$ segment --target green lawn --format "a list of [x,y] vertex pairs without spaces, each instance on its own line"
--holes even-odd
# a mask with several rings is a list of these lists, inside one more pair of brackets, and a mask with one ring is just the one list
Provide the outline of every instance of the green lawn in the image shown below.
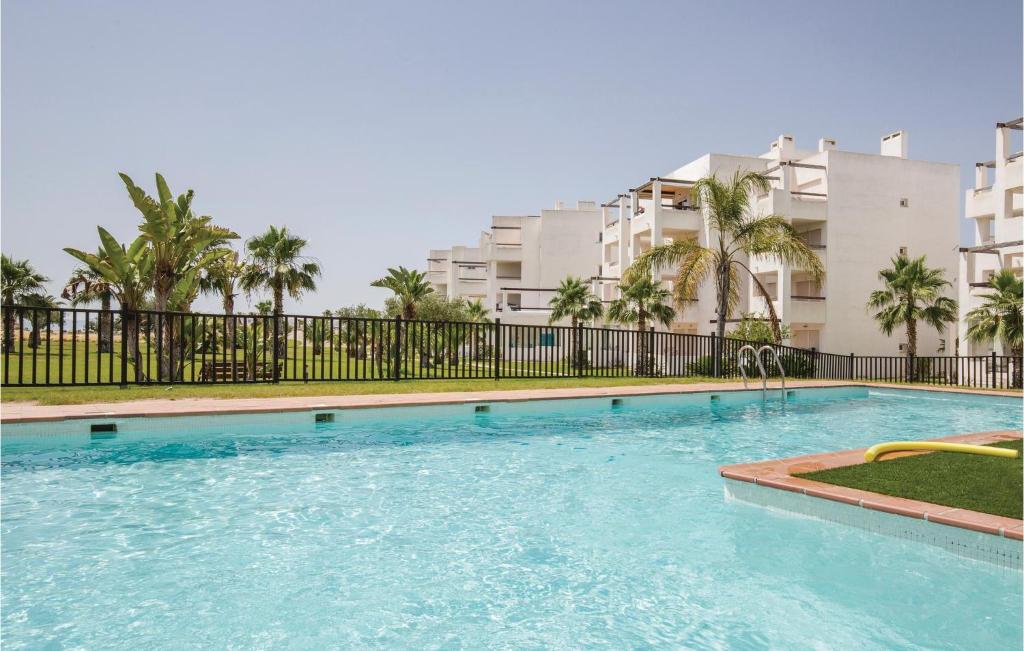
[[[34,350],[23,341],[0,364],[0,381],[6,385],[29,384],[108,383],[121,381],[120,339],[114,339],[114,353],[99,353],[95,334],[88,341],[80,334],[73,344],[69,339],[44,341]],[[347,356],[347,351],[325,348],[325,354],[318,354],[312,345],[288,341],[288,357],[281,365],[281,380],[371,379],[391,376],[389,366],[382,369],[371,360]],[[493,360],[476,360],[464,355],[455,360],[434,359],[433,363],[422,365],[418,355],[410,351],[403,363],[404,377],[412,379],[487,376],[492,374]],[[562,358],[534,361],[516,358],[518,352],[514,349],[509,352],[509,358],[500,361],[501,373],[505,377],[565,377],[573,374],[570,364]],[[186,380],[199,380],[202,376],[202,369],[207,362],[236,363],[243,369],[247,352],[240,348],[233,351],[219,350],[216,355],[197,355],[184,361],[182,372]],[[140,346],[140,367],[146,377],[155,378],[158,366],[158,351],[143,342]],[[628,374],[629,370],[619,367],[591,369],[590,373],[611,376]],[[133,365],[129,364],[129,377],[134,377]],[[267,358],[261,353],[256,358],[262,362]]]
[[690,384],[700,382],[725,381],[702,377],[689,378],[554,378],[449,380],[421,380],[350,382],[286,382],[278,384],[210,385],[132,386],[122,389],[116,386],[44,387],[17,387],[3,388],[0,395],[3,402],[34,401],[46,405],[99,403],[149,399],[283,397],[290,396],[330,396],[409,393],[482,391],[579,387],[603,387],[672,384]]
[[[803,478],[821,482],[942,505],[1022,519],[1022,491],[1024,487],[1024,469],[1021,458],[1012,459],[948,452],[936,452],[927,454],[819,471],[798,475]],[[992,444],[999,447],[1022,449],[1022,442],[1018,440]]]

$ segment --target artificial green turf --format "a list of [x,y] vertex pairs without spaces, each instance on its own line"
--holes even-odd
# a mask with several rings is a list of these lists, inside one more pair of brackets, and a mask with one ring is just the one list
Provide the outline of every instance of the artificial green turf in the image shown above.
[[[935,452],[921,455],[903,457],[801,474],[796,476],[816,481],[958,508],[1022,519],[1022,492],[1024,488],[1024,468],[1021,457],[1013,459],[949,452]],[[994,443],[993,446],[1022,450],[1022,440]]]

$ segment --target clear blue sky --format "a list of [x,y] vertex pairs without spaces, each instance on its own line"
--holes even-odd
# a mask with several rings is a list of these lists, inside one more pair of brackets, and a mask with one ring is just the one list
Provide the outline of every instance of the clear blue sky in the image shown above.
[[779,133],[791,133],[805,146],[831,135],[843,149],[875,152],[882,133],[908,129],[911,157],[961,164],[964,188],[972,184],[974,162],[994,157],[994,123],[1022,113],[1020,0],[964,2],[754,2],[578,3],[102,2],[6,0],[2,12],[2,249],[11,256],[28,258],[58,282],[75,266],[60,247],[94,248],[97,222],[124,239],[134,237],[137,217],[116,174],[122,170],[152,190],[152,172],[163,171],[175,192],[195,188],[198,209],[247,237],[276,222],[305,235],[324,269],[320,292],[289,308],[309,312],[360,302],[381,304],[387,293],[367,286],[390,265],[424,266],[427,248],[474,242],[491,215],[534,213],[558,200],[606,199],[641,179],[667,171],[705,152],[761,153]]

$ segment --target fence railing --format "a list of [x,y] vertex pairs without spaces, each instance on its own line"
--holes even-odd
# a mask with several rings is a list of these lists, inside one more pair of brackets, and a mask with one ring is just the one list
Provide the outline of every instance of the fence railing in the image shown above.
[[[89,309],[15,306],[3,308],[2,382],[4,386],[127,385],[353,381],[395,381],[415,379],[477,379],[605,377],[739,377],[736,354],[746,341],[710,336],[586,327],[503,324],[499,322],[444,322],[309,315],[234,315],[148,311],[126,312]],[[984,388],[1007,388],[1021,385],[1021,358],[991,355],[964,357],[853,356],[778,345],[774,346],[788,378],[914,382]],[[766,357],[762,361],[768,374],[777,375],[774,362]]]

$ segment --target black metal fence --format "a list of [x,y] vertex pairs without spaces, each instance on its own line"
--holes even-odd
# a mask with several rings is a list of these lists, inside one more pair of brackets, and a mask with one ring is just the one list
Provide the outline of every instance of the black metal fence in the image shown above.
[[[3,308],[2,385],[25,386],[188,384],[399,380],[606,377],[739,377],[738,354],[747,341],[709,336],[585,327],[523,325],[482,322],[440,322],[302,315],[233,315],[145,311],[133,312],[15,306]],[[914,382],[984,388],[1021,386],[1021,359],[1001,356],[951,357],[860,356],[835,354],[780,345],[773,347],[788,378]],[[769,376],[779,375],[774,357],[765,351],[760,360]],[[753,358],[748,360],[748,375],[760,376]]]

